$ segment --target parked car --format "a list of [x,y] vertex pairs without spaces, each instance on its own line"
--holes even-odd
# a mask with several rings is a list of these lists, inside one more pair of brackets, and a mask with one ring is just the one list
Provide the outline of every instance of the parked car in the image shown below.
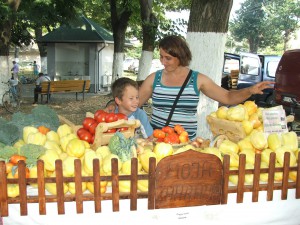
[[[248,87],[262,81],[275,81],[275,73],[279,62],[282,56],[272,55],[258,55],[250,53],[241,53],[239,75],[237,85],[237,89],[240,89]],[[273,97],[273,88],[265,89],[263,95],[254,95],[249,98],[249,100],[254,100],[258,104],[271,104]]]
[[300,49],[295,49],[293,50],[289,50],[284,53],[279,63],[277,68],[275,77],[274,94],[275,103],[284,106],[288,108],[300,108],[300,86],[299,88],[300,82]]

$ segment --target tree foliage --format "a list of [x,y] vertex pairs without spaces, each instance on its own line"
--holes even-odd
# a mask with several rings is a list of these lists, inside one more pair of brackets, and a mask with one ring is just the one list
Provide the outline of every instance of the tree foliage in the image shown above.
[[282,44],[287,42],[290,36],[299,26],[299,6],[299,0],[268,0],[264,1],[258,0],[246,0],[241,4],[241,8],[236,13],[237,15],[230,24],[230,30],[235,40],[241,42],[246,41],[248,44],[250,52],[257,53],[259,49],[268,48],[276,49],[277,45]]

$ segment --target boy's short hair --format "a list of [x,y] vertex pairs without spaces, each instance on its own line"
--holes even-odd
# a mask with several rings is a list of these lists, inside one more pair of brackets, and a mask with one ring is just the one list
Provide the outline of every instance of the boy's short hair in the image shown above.
[[112,92],[113,98],[117,98],[122,99],[124,92],[124,91],[127,86],[131,86],[137,89],[138,91],[139,87],[137,82],[131,79],[126,77],[122,77],[114,81],[111,88],[112,88]]

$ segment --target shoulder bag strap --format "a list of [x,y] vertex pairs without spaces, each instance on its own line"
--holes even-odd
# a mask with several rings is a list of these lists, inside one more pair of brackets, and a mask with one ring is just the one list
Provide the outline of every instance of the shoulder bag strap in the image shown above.
[[188,75],[185,80],[179,92],[178,93],[171,109],[167,120],[165,126],[168,126],[172,117],[174,111],[178,101],[186,85],[192,74],[192,70],[190,70]]

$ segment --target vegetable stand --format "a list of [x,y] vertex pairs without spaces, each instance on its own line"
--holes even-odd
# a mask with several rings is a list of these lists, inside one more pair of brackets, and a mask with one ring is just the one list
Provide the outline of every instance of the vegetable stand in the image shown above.
[[[71,216],[83,222],[83,215],[87,213],[94,218],[106,219],[112,222],[122,218],[130,218],[130,215],[144,215],[148,222],[156,221],[163,225],[167,218],[173,220],[179,224],[193,221],[198,215],[197,211],[203,216],[198,219],[205,221],[205,211],[209,212],[212,220],[220,221],[214,210],[221,210],[221,215],[233,207],[238,213],[249,207],[255,211],[259,208],[268,206],[269,214],[271,209],[276,209],[275,204],[286,208],[281,208],[282,212],[273,216],[278,217],[278,221],[291,221],[287,224],[299,224],[299,214],[292,216],[294,210],[300,210],[300,161],[298,156],[297,166],[289,167],[289,152],[284,154],[284,166],[280,168],[275,167],[275,153],[270,154],[270,164],[269,168],[260,169],[260,154],[255,155],[255,169],[246,169],[246,156],[241,154],[239,160],[239,170],[229,170],[230,156],[224,155],[223,165],[217,156],[189,150],[185,152],[163,158],[156,166],[156,160],[152,157],[149,162],[149,174],[137,174],[137,161],[134,157],[131,162],[131,175],[119,175],[117,159],[112,159],[112,176],[99,176],[99,160],[94,160],[93,176],[81,176],[81,163],[79,159],[74,161],[75,177],[63,177],[61,160],[56,161],[56,178],[44,177],[43,161],[38,161],[38,178],[25,178],[25,165],[24,161],[19,161],[19,179],[7,179],[5,171],[5,163],[0,161],[0,185],[1,215],[6,222],[15,221],[18,217],[21,221],[31,218],[31,214],[36,215],[42,220],[47,218],[39,215],[47,215],[51,212],[56,219],[68,218]],[[20,196],[13,198],[7,198],[7,184],[19,184]],[[82,192],[81,185],[83,181],[94,181],[94,194]],[[64,194],[63,187],[63,182],[75,182],[76,194]],[[119,182],[123,180],[131,180],[130,193],[119,193]],[[45,192],[45,183],[56,183],[57,195],[52,195]],[[100,193],[100,181],[112,181],[111,190],[104,193]],[[138,182],[144,179],[148,180],[148,192],[141,192],[137,191]],[[283,179],[280,183],[273,180],[275,172],[283,172]],[[253,184],[248,186],[244,183],[246,175],[253,175]],[[38,183],[36,191],[31,195],[27,184]],[[260,182],[259,178],[262,173],[268,173],[268,181],[264,183]],[[232,184],[228,179],[235,174],[238,178],[237,185]],[[294,173],[296,181],[289,180],[289,173]],[[164,212],[172,212],[170,217],[165,215]],[[124,212],[132,212],[124,217]],[[156,215],[157,221],[151,216]],[[56,217],[62,214],[66,217]],[[268,220],[264,216],[260,219]],[[242,217],[238,224],[242,224]],[[226,203],[231,206],[226,207]],[[221,221],[226,221],[225,217]]]

